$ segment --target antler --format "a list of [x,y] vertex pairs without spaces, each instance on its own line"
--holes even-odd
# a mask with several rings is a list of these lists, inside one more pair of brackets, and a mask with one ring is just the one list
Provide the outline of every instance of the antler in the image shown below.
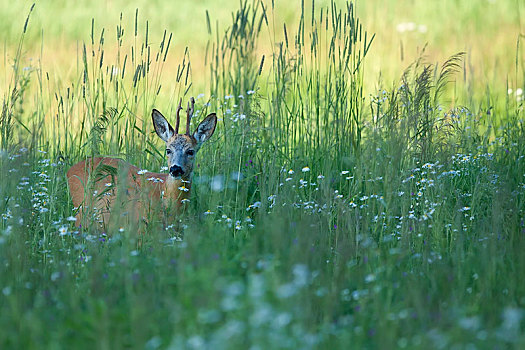
[[[193,117],[194,109],[194,105],[195,101],[193,97],[191,97],[189,104],[188,102],[187,112],[186,110],[187,116],[186,131],[186,135],[190,135],[190,122],[192,115]],[[190,108],[190,104],[191,102],[191,106]]]
[[180,118],[179,114],[182,109],[182,98],[181,98],[178,106],[176,112],[176,121],[175,130],[175,134],[178,134],[178,131],[180,122]]

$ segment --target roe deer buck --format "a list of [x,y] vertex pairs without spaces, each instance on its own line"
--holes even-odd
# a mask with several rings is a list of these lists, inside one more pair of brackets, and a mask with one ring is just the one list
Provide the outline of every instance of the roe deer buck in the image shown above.
[[105,157],[99,157],[89,158],[74,165],[67,172],[69,188],[73,203],[78,210],[76,224],[80,225],[83,213],[89,209],[94,210],[97,219],[104,227],[108,227],[111,212],[118,203],[121,214],[137,222],[155,209],[156,204],[160,208],[160,204],[169,211],[180,212],[181,206],[189,198],[195,155],[203,143],[213,135],[217,121],[216,113],[211,113],[199,124],[194,133],[190,135],[190,121],[194,111],[194,101],[192,97],[187,109],[186,134],[178,134],[182,99],[177,108],[175,130],[169,123],[163,115],[157,110],[153,108],[152,115],[153,124],[157,134],[166,144],[169,174],[146,172],[120,159]]

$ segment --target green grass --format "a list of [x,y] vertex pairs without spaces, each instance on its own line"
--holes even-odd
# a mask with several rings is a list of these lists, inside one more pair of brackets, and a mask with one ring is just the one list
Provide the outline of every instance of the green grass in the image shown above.
[[[525,346],[525,284],[520,277],[525,268],[525,154],[522,95],[515,91],[525,88],[521,41],[504,48],[516,64],[504,67],[513,91],[509,94],[506,85],[473,83],[465,64],[470,53],[449,52],[450,59],[438,64],[427,64],[428,56],[397,68],[401,72],[395,81],[371,75],[368,65],[375,64],[373,46],[383,38],[372,35],[350,4],[319,4],[300,7],[284,28],[278,21],[286,17],[269,3],[240,3],[232,18],[221,23],[228,31],[204,28],[195,37],[209,38],[205,51],[205,69],[194,71],[191,51],[172,58],[174,37],[138,18],[135,30],[134,12],[109,24],[121,26],[115,39],[95,25],[70,25],[83,40],[72,54],[76,67],[71,73],[58,70],[51,75],[44,58],[27,67],[24,47],[33,45],[31,20],[22,35],[9,33],[10,71],[2,90],[0,169],[0,338],[1,348],[224,348],[229,349],[366,348],[521,348]],[[195,94],[197,119],[215,110],[220,120],[216,133],[198,154],[191,199],[179,232],[152,224],[139,236],[135,227],[117,220],[114,232],[101,232],[94,226],[75,227],[65,174],[69,166],[90,155],[117,155],[144,169],[158,171],[166,162],[149,117],[153,107],[172,117],[180,97],[186,99]],[[519,13],[521,5],[507,2],[497,11]],[[370,95],[371,78],[378,88]],[[466,9],[480,16],[480,9]]]

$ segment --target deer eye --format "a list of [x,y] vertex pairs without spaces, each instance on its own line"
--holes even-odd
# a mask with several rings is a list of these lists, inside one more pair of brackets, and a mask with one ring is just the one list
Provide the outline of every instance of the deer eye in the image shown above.
[[187,153],[189,156],[193,156],[195,153],[195,151],[191,149],[187,151]]
[[166,154],[169,155],[172,153],[171,149],[166,149]]

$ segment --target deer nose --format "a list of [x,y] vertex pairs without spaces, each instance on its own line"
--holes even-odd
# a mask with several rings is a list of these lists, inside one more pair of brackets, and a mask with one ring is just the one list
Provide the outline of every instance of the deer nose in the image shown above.
[[183,170],[180,166],[176,165],[172,165],[174,166],[171,166],[170,171],[171,176],[175,177],[179,177],[179,176],[183,175]]

